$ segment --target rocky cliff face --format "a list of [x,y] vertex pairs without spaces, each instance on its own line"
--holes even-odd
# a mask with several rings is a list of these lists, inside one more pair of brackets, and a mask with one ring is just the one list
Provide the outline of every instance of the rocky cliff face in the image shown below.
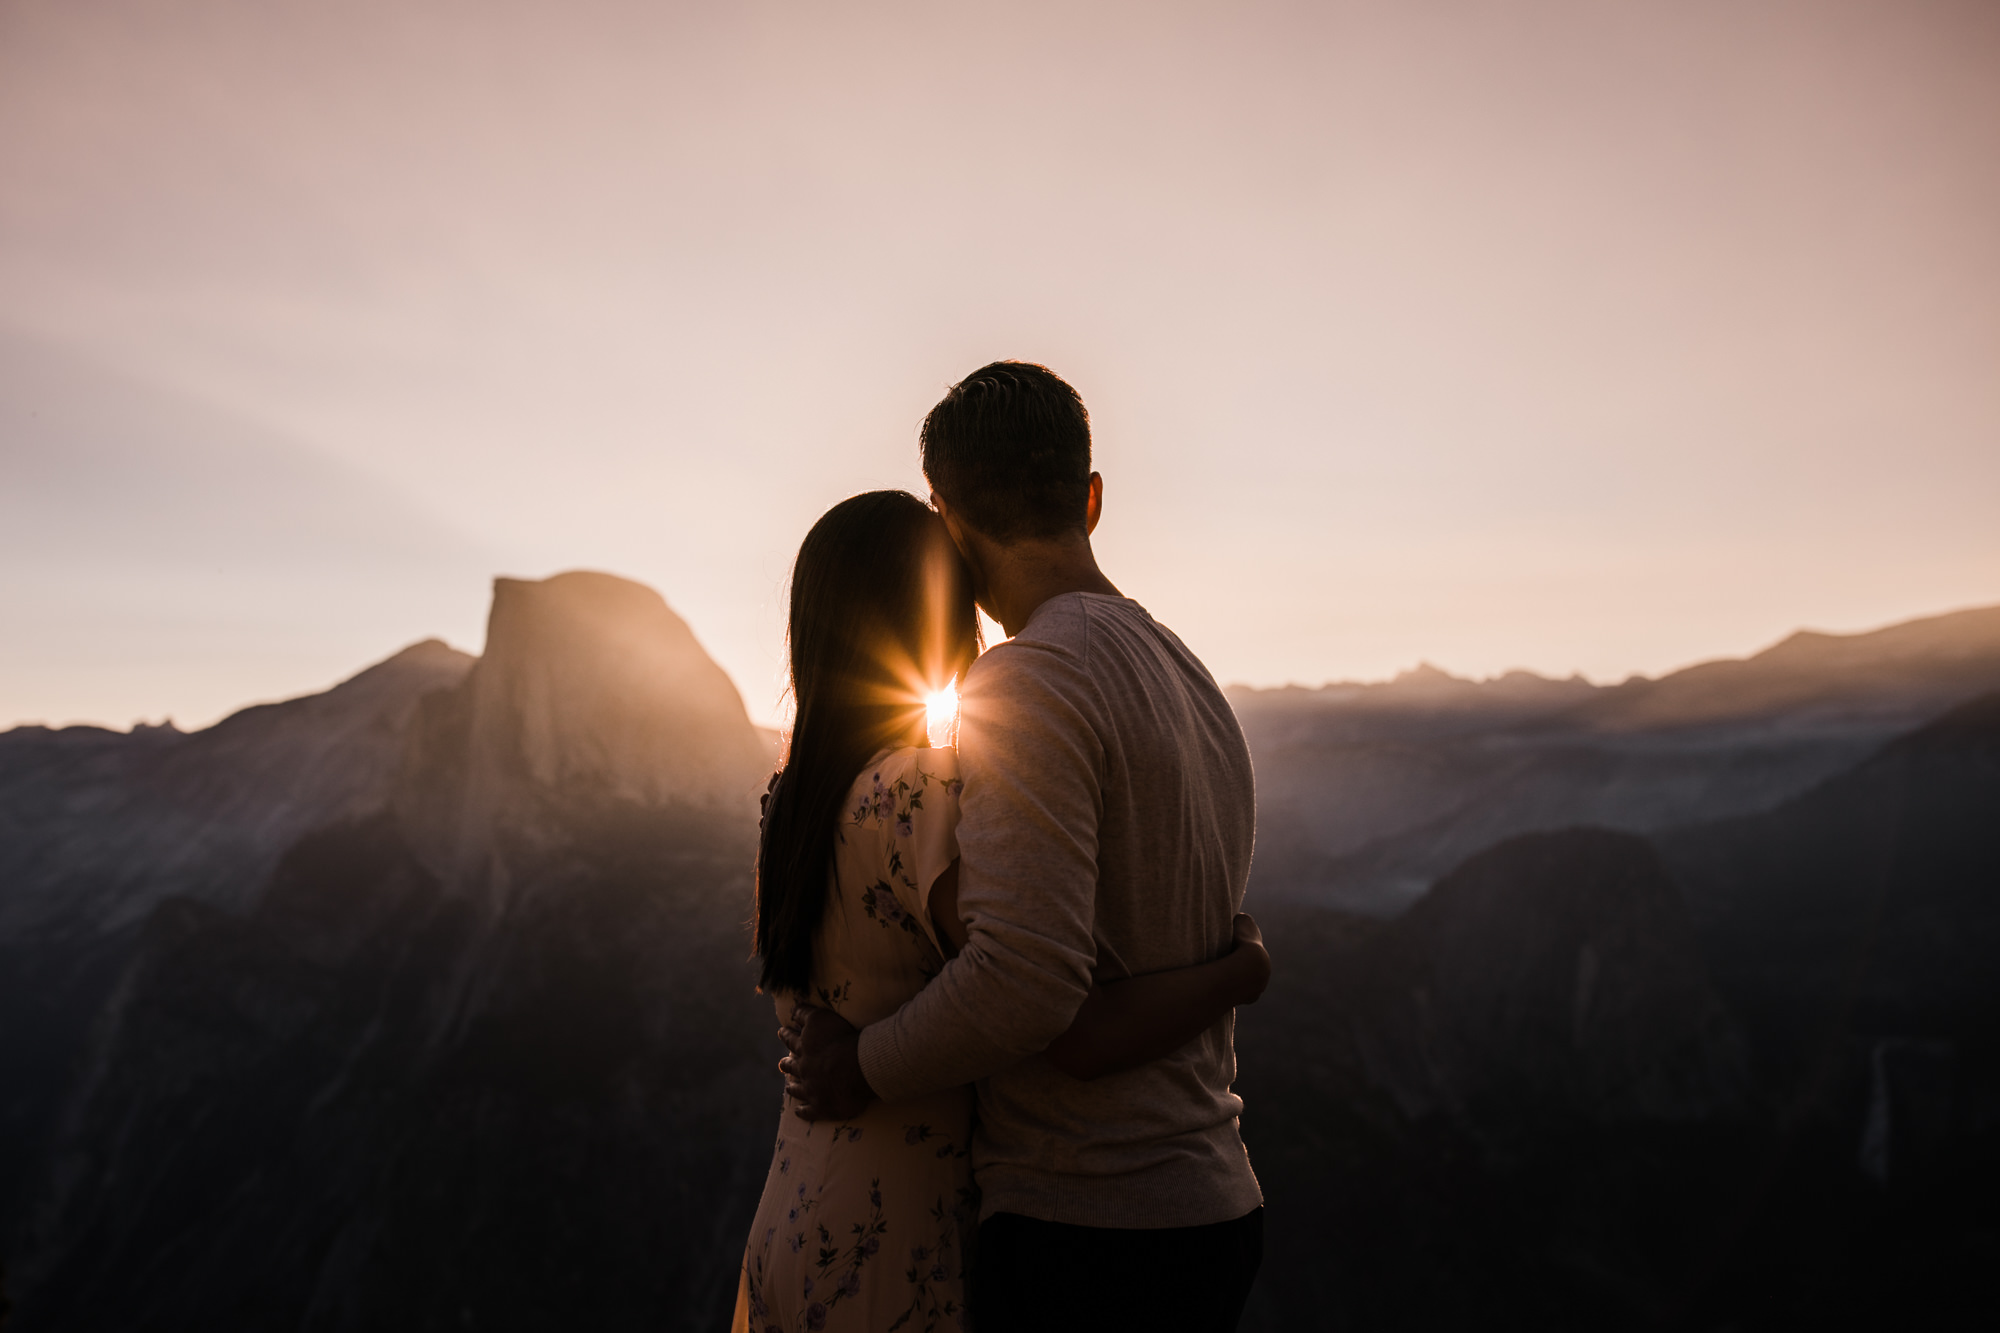
[[[744,929],[764,747],[727,680],[655,593],[605,575],[498,583],[488,654],[393,714],[372,789],[349,788],[249,892],[157,894],[103,983],[81,1051],[38,1068],[64,1074],[63,1116],[42,1137],[29,1209],[15,1235],[21,1327],[571,1328],[720,1322],[733,1295],[734,1265],[764,1169],[776,1092],[768,1008],[753,993]],[[288,732],[296,760],[323,751],[325,736],[298,720]],[[258,863],[239,857],[237,883]]]
[[739,821],[771,770],[768,754],[732,683],[655,591],[613,576],[576,571],[540,583],[496,579],[486,652],[458,689],[428,698],[410,735],[408,760],[398,780],[394,809],[419,858],[453,890],[482,895],[498,911],[516,887],[516,869],[590,824],[630,817]]

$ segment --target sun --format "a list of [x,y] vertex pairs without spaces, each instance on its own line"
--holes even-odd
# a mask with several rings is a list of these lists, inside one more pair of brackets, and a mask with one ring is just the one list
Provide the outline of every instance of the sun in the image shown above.
[[954,684],[948,684],[942,689],[928,694],[925,699],[927,734],[933,747],[951,744],[958,710],[958,693]]

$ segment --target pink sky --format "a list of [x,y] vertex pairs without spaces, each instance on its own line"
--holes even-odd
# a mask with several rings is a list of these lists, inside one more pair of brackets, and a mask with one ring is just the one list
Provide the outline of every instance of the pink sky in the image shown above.
[[1990,3],[968,5],[120,2],[0,1],[0,720],[204,722],[241,703],[315,689],[430,633],[478,649],[488,576],[600,567],[656,585],[731,672],[760,720],[777,711],[785,569],[810,519],[853,490],[920,485],[914,425],[951,379],[999,355],[1043,360],[1076,382],[1093,411],[1107,492],[1105,567],[1232,682],[1377,678],[1425,658],[1466,675],[1523,667],[1609,679],[1757,649],[1799,625],[1851,630],[2000,597],[2000,11]]

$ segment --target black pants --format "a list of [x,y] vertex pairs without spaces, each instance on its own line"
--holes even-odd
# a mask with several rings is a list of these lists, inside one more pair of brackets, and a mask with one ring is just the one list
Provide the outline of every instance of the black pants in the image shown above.
[[976,1333],[1063,1333],[1067,1330],[1113,1333],[1123,1330],[1185,1330],[1189,1333],[1234,1333],[1263,1254],[1263,1211],[1261,1207],[1236,1220],[1195,1227],[1152,1230],[1103,1229],[1047,1222],[1009,1213],[997,1213],[980,1225],[969,1299]]

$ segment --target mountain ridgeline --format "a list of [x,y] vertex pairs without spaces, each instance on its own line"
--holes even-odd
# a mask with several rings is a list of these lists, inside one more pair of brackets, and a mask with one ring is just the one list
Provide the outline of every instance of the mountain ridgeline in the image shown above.
[[[655,593],[620,579],[577,572],[539,583],[499,580],[483,659],[421,644],[326,695],[244,713],[194,737],[12,732],[0,762],[40,804],[4,831],[10,929],[3,1032],[35,1035],[40,1048],[7,1057],[34,1087],[9,1078],[9,1263],[26,1329],[613,1327],[726,1321],[738,1254],[765,1168],[776,1092],[767,1007],[755,1004],[744,942],[757,801],[769,758],[732,685]],[[214,847],[172,860],[153,852],[212,826]]]
[[1703,663],[1656,680],[1636,678],[1610,688],[1517,672],[1486,682],[1463,681],[1426,665],[1385,684],[1229,691],[1257,759],[1260,831],[1254,880],[1261,900],[1302,901],[1370,915],[1395,915],[1466,857],[1516,834],[1588,824],[1645,834],[1764,810],[1856,765],[1886,743],[2000,683],[2000,607],[1954,613],[1850,637],[1802,632],[1751,658]]
[[[732,685],[656,593],[608,575],[497,581],[484,656],[419,643],[324,694],[247,709],[204,731],[19,728],[0,735],[0,1237],[19,1330],[722,1328],[778,1112],[777,1047],[746,956],[757,799],[771,759]],[[1251,893],[1279,965],[1270,993],[1238,1022],[1245,1135],[1269,1195],[1268,1256],[1245,1328],[1784,1328],[1858,1316],[1990,1327],[2000,1226],[2000,674],[2000,608],[1846,637],[1801,634],[1758,656],[1606,688],[1521,674],[1475,683],[1425,668],[1385,685],[1231,692],[1257,761],[1261,834]]]

